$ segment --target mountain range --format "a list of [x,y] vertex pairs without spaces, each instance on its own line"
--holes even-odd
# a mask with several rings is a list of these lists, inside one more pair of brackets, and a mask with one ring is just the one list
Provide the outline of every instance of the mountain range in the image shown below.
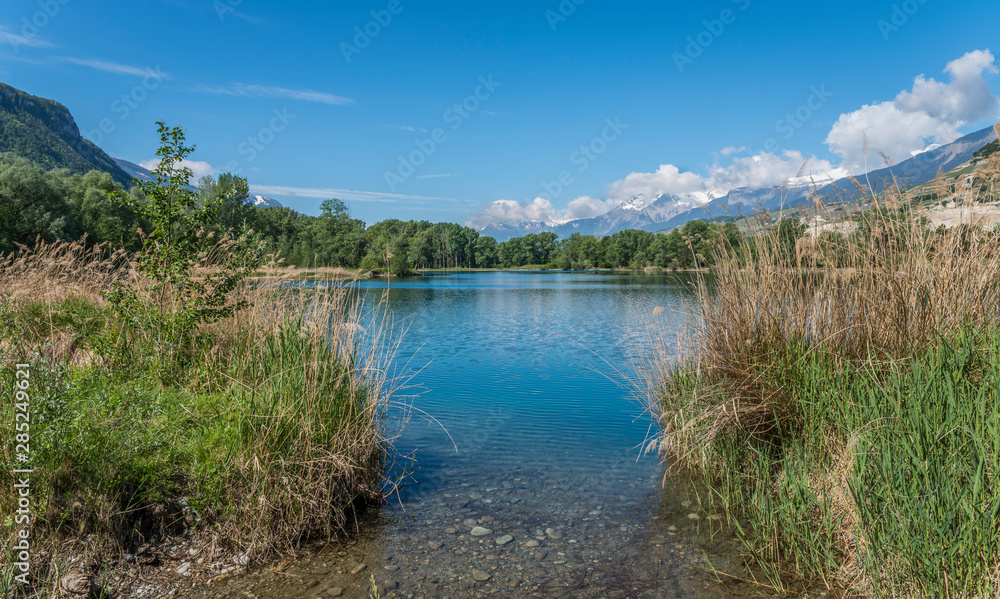
[[734,188],[724,195],[704,203],[664,193],[650,200],[640,194],[603,215],[558,224],[535,221],[493,224],[480,229],[480,235],[494,237],[498,242],[531,233],[556,232],[561,238],[576,233],[598,236],[609,235],[624,229],[640,229],[654,232],[676,228],[692,220],[751,214],[755,210],[773,210],[792,207],[809,202],[811,197],[818,196],[828,203],[834,201],[853,201],[870,192],[859,188],[856,182],[878,193],[895,184],[905,187],[922,184],[934,179],[939,172],[947,172],[969,161],[977,151],[998,138],[994,129],[989,127],[962,137],[953,142],[921,153],[896,165],[880,168],[852,178],[846,177],[818,187],[810,183],[783,187],[755,188]]
[[[939,172],[947,172],[969,161],[977,151],[998,138],[992,126],[967,135],[951,143],[925,151],[894,166],[877,169],[853,178],[846,177],[817,188],[813,184],[767,188],[737,188],[706,203],[665,193],[651,198],[640,194],[602,215],[560,223],[534,221],[492,224],[480,229],[480,234],[501,241],[531,233],[554,232],[563,238],[578,233],[602,237],[626,229],[640,229],[654,232],[675,228],[693,220],[730,216],[799,205],[817,196],[827,201],[852,201],[872,191],[881,192],[891,185],[914,186],[933,180]],[[11,152],[26,158],[47,169],[66,168],[80,174],[94,169],[106,172],[127,188],[132,186],[134,177],[141,180],[152,180],[150,171],[135,163],[119,158],[113,159],[96,145],[82,137],[75,121],[67,108],[54,100],[37,97],[0,82],[0,152]],[[281,206],[280,202],[264,196],[250,196],[255,205],[264,207]],[[859,190],[858,182],[867,188]]]

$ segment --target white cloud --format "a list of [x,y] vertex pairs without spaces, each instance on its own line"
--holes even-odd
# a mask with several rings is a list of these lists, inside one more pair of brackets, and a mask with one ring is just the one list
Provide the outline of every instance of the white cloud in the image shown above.
[[9,28],[4,26],[0,26],[0,43],[5,44],[11,44],[15,49],[20,46],[37,47],[54,47],[52,43],[42,40],[35,36],[27,36],[11,32]]
[[810,176],[817,180],[826,180],[835,168],[830,162],[813,157],[807,158],[797,151],[785,151],[780,155],[764,152],[752,156],[734,159],[731,165],[723,167],[716,165],[711,168],[706,183],[706,190],[715,197],[723,195],[732,189],[741,187],[764,188],[780,186],[786,182],[808,182]]
[[546,198],[538,198],[526,203],[509,200],[495,201],[482,210],[469,215],[465,224],[478,228],[493,224],[512,224],[529,221],[536,221],[559,224],[573,220],[601,215],[611,210],[637,195],[642,194],[651,200],[661,194],[677,195],[687,200],[702,203],[738,187],[766,188],[780,186],[785,183],[800,185],[826,182],[845,175],[828,161],[804,156],[798,151],[786,151],[780,156],[769,153],[734,159],[730,165],[710,167],[708,178],[666,163],[652,173],[634,172],[609,186],[609,198],[605,200],[584,196],[572,200],[565,209],[558,209]]
[[676,166],[669,164],[661,165],[655,173],[633,172],[624,179],[612,183],[609,187],[610,202],[616,205],[641,193],[650,199],[661,194],[676,195],[686,199],[703,201],[726,194],[732,189],[742,187],[762,188],[779,186],[800,176],[807,182],[810,175],[818,180],[827,178],[835,168],[829,161],[808,157],[797,151],[785,151],[780,155],[764,152],[751,156],[736,158],[727,166],[716,165],[709,168],[707,177],[688,171],[683,172]]
[[[213,167],[207,162],[202,161],[182,160],[180,165],[189,168],[192,172],[192,177],[189,184],[196,185],[205,176],[217,174],[219,171]],[[158,158],[145,161],[139,163],[140,166],[149,170],[155,170],[161,161]]]
[[171,77],[159,70],[159,66],[155,67],[138,67],[116,63],[95,59],[87,59],[72,57],[66,57],[61,60],[75,64],[117,74],[142,77],[150,76],[151,75],[160,79],[168,79]]
[[597,216],[607,212],[622,203],[612,199],[602,200],[588,196],[582,196],[570,201],[565,210],[556,209],[548,199],[539,197],[530,202],[520,202],[505,199],[493,202],[484,209],[469,215],[466,220],[467,225],[479,229],[491,224],[513,224],[530,221],[560,224],[573,220]]
[[675,166],[670,164],[664,164],[659,167],[657,171],[652,173],[634,172],[629,174],[625,179],[614,182],[609,187],[609,195],[612,200],[623,202],[641,193],[649,197],[655,197],[661,194],[688,196],[705,190],[704,179],[699,175],[690,171],[682,172]]
[[225,87],[203,87],[200,91],[242,97],[264,97],[285,98],[336,105],[346,105],[354,103],[354,100],[344,97],[306,89],[292,89],[275,86],[267,86],[252,84],[235,83]]
[[613,199],[603,200],[598,199],[588,196],[581,196],[569,202],[567,209],[564,214],[565,220],[573,220],[583,218],[589,218],[603,214],[618,206],[621,202]]
[[412,202],[438,202],[442,201],[455,202],[462,202],[462,200],[452,198],[397,194],[351,190],[331,188],[307,188],[277,185],[256,185],[250,184],[250,188],[253,193],[270,196],[300,197],[329,199],[336,198],[348,201],[387,203],[397,203],[401,201]]
[[597,216],[640,194],[652,199],[661,194],[676,195],[688,200],[703,202],[740,187],[761,188],[777,187],[787,183],[793,185],[823,184],[865,170],[865,145],[874,158],[868,169],[884,167],[877,152],[881,151],[897,162],[959,138],[959,127],[996,116],[1000,100],[985,81],[985,76],[999,72],[995,59],[990,50],[976,50],[950,62],[945,69],[951,80],[945,84],[922,75],[915,78],[912,89],[900,92],[894,100],[865,106],[853,112],[841,115],[826,138],[827,146],[844,160],[838,165],[791,149],[778,154],[763,152],[751,156],[733,157],[747,151],[747,147],[733,145],[722,148],[716,155],[725,157],[728,163],[724,166],[718,163],[708,168],[706,175],[681,170],[673,164],[663,164],[654,172],[633,172],[608,186],[608,200],[583,196],[574,200],[564,209],[558,209],[543,197],[524,203],[508,200],[500,200],[469,216],[467,222],[471,226],[482,227],[492,223],[515,223],[527,221],[542,221],[556,224],[575,219]]
[[[1000,101],[987,84],[985,76],[999,72],[994,57],[989,50],[975,50],[949,63],[944,71],[950,75],[950,83],[943,83],[921,75],[915,78],[912,90],[900,92],[894,100],[865,106],[853,112],[841,115],[825,140],[831,150],[843,158],[843,167],[854,173],[884,166],[878,152],[886,154],[892,162],[899,162],[923,150],[930,144],[946,144],[960,137],[959,127],[996,116]],[[866,149],[870,157],[866,168]]]
[[951,122],[972,122],[990,115],[996,107],[998,100],[983,77],[987,74],[994,74],[998,72],[994,57],[989,50],[977,50],[967,54],[947,64],[945,71],[951,75],[952,80],[948,85],[920,75],[915,80],[912,91],[902,91],[896,99],[896,104],[910,112],[924,112],[933,117]]
[[556,210],[548,199],[538,197],[528,204],[505,199],[492,202],[484,209],[467,216],[466,225],[476,228],[481,228],[491,224],[507,223],[511,224],[528,221],[556,222],[561,220]]
[[409,132],[414,133],[426,133],[429,131],[427,129],[411,127],[412,126],[398,125],[388,125],[388,124],[384,126],[390,129],[400,130]]

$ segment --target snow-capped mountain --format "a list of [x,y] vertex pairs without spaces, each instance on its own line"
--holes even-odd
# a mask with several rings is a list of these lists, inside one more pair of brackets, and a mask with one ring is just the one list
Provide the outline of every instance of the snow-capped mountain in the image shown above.
[[480,230],[480,235],[494,237],[498,242],[532,233],[537,233],[549,231],[557,233],[561,237],[567,237],[575,233],[598,236],[609,235],[621,230],[632,229],[661,230],[657,224],[694,209],[701,204],[697,200],[662,194],[650,200],[646,195],[639,194],[606,213],[595,217],[574,220],[560,224],[548,223],[536,221],[516,223],[504,223],[492,224]]
[[876,170],[853,178],[843,178],[815,189],[811,184],[763,188],[737,188],[720,197],[704,202],[694,199],[662,194],[650,201],[645,195],[638,195],[601,216],[571,221],[557,225],[539,222],[489,225],[480,231],[481,235],[492,236],[501,241],[531,233],[553,231],[563,238],[575,233],[603,236],[627,229],[641,229],[654,232],[675,228],[695,219],[710,219],[715,217],[748,215],[759,209],[774,210],[809,202],[813,194],[828,201],[853,201],[867,191],[859,190],[855,180],[879,193],[896,184],[904,187],[918,185],[934,179],[938,172],[947,172],[969,161],[979,149],[996,139],[996,132],[991,127],[967,135],[955,141],[936,148],[932,147],[896,165]]
[[253,195],[249,197],[254,206],[261,207],[283,207],[283,205],[278,201],[268,197],[260,195]]
[[641,193],[603,215],[590,218],[571,221],[551,229],[563,238],[575,233],[598,236],[603,236],[627,229],[649,229],[658,223],[666,221],[680,214],[691,211],[699,205],[697,201],[670,195],[662,194],[650,201]]
[[645,195],[643,193],[635,196],[618,207],[624,210],[643,210],[649,203]]

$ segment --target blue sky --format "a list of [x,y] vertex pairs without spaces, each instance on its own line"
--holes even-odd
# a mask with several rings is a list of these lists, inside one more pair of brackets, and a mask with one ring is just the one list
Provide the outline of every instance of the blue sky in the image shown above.
[[114,156],[142,163],[155,157],[157,118],[186,128],[198,172],[238,171],[254,190],[313,215],[324,198],[339,197],[366,223],[393,218],[484,224],[522,218],[556,221],[602,213],[637,193],[669,193],[701,199],[737,186],[778,184],[801,171],[816,176],[864,168],[863,136],[878,167],[877,149],[899,161],[932,143],[942,143],[998,120],[996,60],[1000,3],[925,0],[818,3],[719,0],[707,2],[509,1],[504,3],[396,0],[280,3],[261,0],[32,0],[6,0],[0,10],[0,80],[36,95],[56,99],[70,108],[83,134]]

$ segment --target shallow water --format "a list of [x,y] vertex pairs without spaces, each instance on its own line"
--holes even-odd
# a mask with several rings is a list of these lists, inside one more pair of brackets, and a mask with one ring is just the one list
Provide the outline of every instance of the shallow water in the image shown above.
[[405,488],[351,541],[307,554],[294,563],[260,572],[214,591],[219,597],[251,594],[260,597],[369,597],[368,577],[374,576],[385,597],[709,597],[753,595],[759,590],[733,579],[711,575],[711,568],[742,574],[732,538],[722,532],[719,517],[700,505],[705,491],[676,478],[661,486],[663,471],[656,456],[641,451],[654,425],[625,379],[630,369],[629,338],[639,330],[641,312],[664,307],[659,316],[678,331],[693,300],[687,280],[678,277],[590,273],[497,272],[443,275],[360,284],[374,300],[386,292],[396,323],[407,327],[396,357],[397,375],[408,376],[407,407],[393,407],[388,423],[397,457],[391,473]]

